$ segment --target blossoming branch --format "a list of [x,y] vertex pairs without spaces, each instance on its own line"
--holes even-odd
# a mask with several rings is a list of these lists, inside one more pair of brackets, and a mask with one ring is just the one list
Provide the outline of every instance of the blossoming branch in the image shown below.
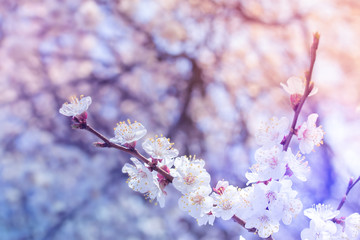
[[[297,178],[303,182],[307,181],[310,169],[304,155],[312,152],[315,146],[319,146],[322,142],[324,131],[316,123],[319,114],[313,113],[308,116],[307,121],[298,125],[297,121],[304,102],[318,91],[311,79],[316,57],[316,52],[319,42],[319,35],[315,33],[310,56],[310,66],[304,77],[290,77],[285,84],[280,84],[289,95],[291,106],[295,114],[291,123],[287,117],[278,118],[273,116],[268,122],[263,122],[255,134],[256,141],[261,147],[255,151],[255,163],[245,175],[248,181],[246,188],[239,188],[224,180],[218,181],[215,187],[210,185],[211,175],[206,171],[205,161],[194,156],[179,156],[179,151],[175,149],[169,139],[161,135],[146,139],[141,145],[147,156],[142,155],[137,149],[138,143],[147,133],[146,129],[141,123],[128,121],[119,122],[114,129],[114,137],[109,139],[97,131],[87,123],[87,111],[92,101],[90,97],[72,97],[70,103],[66,103],[61,107],[59,112],[66,116],[72,117],[73,123],[72,127],[76,129],[84,129],[94,134],[103,141],[94,144],[98,147],[111,147],[132,154],[131,163],[126,163],[121,170],[129,176],[127,182],[130,188],[145,195],[148,200],[158,202],[160,207],[164,207],[167,193],[165,188],[171,183],[182,195],[178,201],[179,208],[195,218],[199,225],[213,224],[216,218],[227,220],[232,219],[251,232],[255,232],[262,238],[272,239],[272,235],[280,230],[280,220],[286,225],[290,225],[293,219],[302,211],[303,206],[297,191],[293,190],[292,178]],[[339,209],[333,212],[330,206],[319,204],[312,208],[306,209],[304,214],[311,219],[309,228],[304,229],[301,234],[301,239],[353,239],[359,235],[360,223],[360,216],[357,212],[347,217],[336,218],[339,213]],[[299,151],[293,151],[289,146],[293,136],[297,137]],[[349,187],[348,193],[353,186]],[[342,204],[346,201],[344,197]]]

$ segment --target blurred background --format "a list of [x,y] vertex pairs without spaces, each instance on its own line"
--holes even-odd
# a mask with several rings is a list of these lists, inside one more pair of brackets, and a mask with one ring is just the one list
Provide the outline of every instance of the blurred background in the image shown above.
[[[248,239],[260,239],[231,221],[216,220],[214,226],[200,226],[176,206],[179,195],[172,186],[167,187],[168,195],[165,208],[161,209],[127,187],[125,175],[121,173],[122,166],[129,160],[129,156],[113,149],[97,149],[91,144],[98,140],[88,132],[70,129],[70,119],[59,114],[58,109],[72,95],[92,96],[93,102],[88,112],[88,123],[111,138],[116,123],[127,119],[140,121],[148,130],[147,138],[160,133],[170,138],[182,155],[195,155],[204,159],[214,185],[223,178],[240,187],[245,186],[245,173],[253,163],[256,147],[254,133],[260,122],[275,116],[292,118],[293,113],[287,95],[280,87],[280,83],[295,75],[302,76],[308,67],[312,32],[319,31],[321,38],[313,78],[319,89],[318,94],[309,98],[299,120],[306,120],[308,114],[315,112],[319,114],[319,123],[326,132],[324,144],[307,157],[312,171],[307,183],[294,182],[305,209],[316,203],[326,203],[336,207],[345,191],[349,177],[360,175],[360,26],[360,2],[355,0],[333,0],[305,1],[175,0],[1,0],[0,6],[0,240],[40,240],[185,239],[238,239],[241,233]],[[274,239],[299,239],[301,230],[310,224],[301,213],[290,226],[282,225]],[[341,216],[360,211],[360,186],[355,186],[342,210]],[[292,149],[297,150],[297,140],[294,138]]]

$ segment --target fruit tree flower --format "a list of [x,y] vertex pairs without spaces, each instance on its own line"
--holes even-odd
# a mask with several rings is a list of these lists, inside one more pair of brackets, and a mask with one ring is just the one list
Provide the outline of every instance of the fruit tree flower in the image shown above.
[[251,217],[247,219],[245,227],[249,229],[252,228],[256,228],[258,233],[261,238],[266,238],[270,236],[272,234],[279,231],[279,221],[278,216],[272,212],[268,210],[256,210]]
[[323,136],[324,133],[320,125],[320,127],[316,127],[316,121],[318,117],[318,114],[313,113],[308,116],[308,120],[301,125],[299,127],[297,131],[297,136],[300,143],[299,147],[301,152],[305,154],[305,153],[309,153],[313,150],[314,146],[315,145],[319,146],[322,142]]
[[146,198],[150,199],[150,202],[156,198],[159,203],[160,207],[164,207],[165,203],[165,192],[161,188],[157,180],[157,176],[156,172],[150,172],[150,170],[136,158],[130,158],[134,165],[127,163],[123,166],[122,171],[123,173],[127,173],[129,176],[127,182],[130,188],[131,188],[135,191],[145,194]]
[[203,216],[196,219],[199,226],[206,225],[208,222],[212,226],[215,220],[215,216],[211,213],[213,212],[210,212],[208,213]]
[[[295,110],[295,108],[299,103],[305,91],[305,88],[306,80],[303,78],[295,76],[291,76],[287,81],[287,85],[280,83],[280,84],[286,92],[290,94],[290,100],[293,107]],[[313,87],[313,88],[308,96],[311,96],[317,93],[318,90],[317,87]]]
[[282,119],[275,118],[277,117],[273,117],[267,122],[261,122],[260,127],[256,132],[255,135],[256,140],[257,144],[268,147],[269,145],[270,147],[275,144],[280,144],[286,134],[287,134],[287,130],[289,125],[289,120],[285,117],[280,118]]
[[293,175],[297,178],[302,181],[307,181],[307,178],[310,172],[310,168],[307,161],[304,161],[305,157],[303,157],[299,152],[296,156],[292,153],[291,148],[289,148],[286,155],[287,168],[287,175],[291,176]]
[[214,198],[214,205],[215,205],[212,212],[216,217],[220,217],[225,220],[229,220],[236,212],[241,202],[240,201],[240,196],[238,188],[231,185],[227,187],[226,188],[222,194],[218,194],[214,192],[210,195]]
[[[282,184],[272,181],[267,185],[262,183],[254,184],[250,193],[250,207],[243,215],[244,220],[245,218],[246,223],[245,228],[251,228],[255,227],[258,231],[260,237],[265,238],[269,237],[273,233],[279,231],[279,222],[282,213],[280,207],[273,208],[279,204],[277,196]],[[273,207],[270,210],[269,206]]]
[[336,225],[334,222],[330,221],[315,220],[311,220],[310,223],[310,228],[305,228],[301,233],[301,239],[304,240],[328,240],[332,239],[331,237],[336,233],[337,229]]
[[135,147],[136,141],[137,141],[144,136],[147,132],[147,131],[144,126],[140,123],[137,122],[131,123],[129,119],[126,124],[126,122],[119,122],[114,130],[115,137],[110,139],[110,141],[114,143],[118,143],[122,145],[126,145],[128,147]]
[[[291,76],[287,81],[287,85],[280,83],[284,90],[291,95],[297,94],[302,95],[304,94],[305,88],[305,83],[306,83],[304,78],[295,76]],[[317,93],[318,92],[318,88],[316,87],[314,87],[310,93],[309,96],[311,96]]]
[[255,157],[256,163],[250,168],[251,172],[247,172],[245,175],[248,180],[247,185],[251,183],[262,181],[266,181],[270,179],[279,179],[283,177],[286,172],[287,158],[288,152],[283,152],[281,145],[274,145],[270,148],[265,148],[263,147],[258,149],[255,153]]
[[278,202],[279,202],[278,206],[282,206],[279,208],[282,213],[282,220],[285,225],[287,225],[291,224],[293,217],[296,217],[301,211],[303,207],[303,205],[300,199],[296,199],[297,192],[293,190],[292,191],[291,185],[292,187],[292,181],[288,179],[284,179],[280,181],[281,185],[281,187],[277,197],[278,197]]
[[129,176],[127,182],[130,188],[131,188],[135,191],[142,193],[145,193],[151,190],[154,186],[154,182],[153,173],[143,164],[137,159],[135,158],[130,158],[130,159],[134,164],[134,165],[127,163],[123,166],[122,171],[123,173],[127,173]]
[[200,186],[196,191],[190,192],[184,195],[180,198],[178,202],[179,206],[183,211],[187,211],[192,217],[197,218],[203,217],[203,216],[208,214],[211,210],[213,206],[213,198],[208,195],[211,193],[211,189],[210,185],[208,186]]
[[219,180],[216,186],[213,190],[218,194],[222,194],[229,185],[229,182],[227,181],[221,180],[220,182]]
[[92,102],[92,100],[90,96],[84,97],[81,95],[79,100],[76,96],[72,96],[70,99],[70,103],[64,103],[60,109],[59,112],[64,115],[67,116],[75,117],[80,115],[84,113],[88,108]]
[[154,200],[156,197],[157,202],[158,202],[160,207],[163,208],[164,208],[165,204],[165,198],[167,194],[164,190],[164,187],[166,186],[161,186],[161,184],[158,180],[156,172],[152,172],[154,181],[154,185],[152,187],[146,194],[146,195],[150,200],[150,202]]
[[288,179],[282,179],[278,181],[272,180],[266,184],[262,183],[254,184],[252,192],[249,192],[251,201],[250,202],[251,207],[243,214],[241,212],[237,213],[247,221],[246,227],[253,227],[257,228],[259,232],[259,236],[265,238],[269,236],[273,233],[279,231],[279,221],[282,220],[284,224],[289,225],[294,217],[302,210],[302,204],[300,200],[295,198],[298,193],[291,188],[292,184],[292,181]]
[[310,218],[311,219],[320,219],[324,221],[330,220],[337,216],[340,212],[337,210],[333,211],[330,205],[318,204],[311,208],[304,210],[304,215]]
[[360,232],[360,217],[359,213],[354,213],[345,218],[345,230],[344,228],[346,235],[352,239],[353,239],[357,238]]
[[284,156],[286,152],[283,152],[281,147],[279,146],[281,145],[274,145],[273,147],[268,149],[264,148],[262,148],[258,149],[255,153],[255,159],[257,163],[257,172],[259,175],[261,181],[265,181],[271,179],[269,178],[276,179],[280,179],[285,174],[286,170],[286,166],[287,162],[285,161]]
[[304,229],[301,233],[301,237],[303,240],[322,239],[330,239],[337,231],[336,224],[331,220],[339,214],[339,210],[333,211],[329,205],[317,204],[311,208],[304,210],[304,215],[311,219],[310,224],[310,228]]
[[174,176],[173,184],[175,188],[184,194],[197,190],[201,186],[210,186],[210,176],[208,172],[204,169],[205,162],[202,160],[194,159],[190,159],[186,156],[182,156],[175,159],[174,163],[175,169],[171,169],[171,175]]
[[172,167],[173,162],[173,158],[177,156],[179,152],[178,151],[177,149],[172,148],[173,144],[174,143],[170,143],[170,139],[160,136],[162,137],[155,136],[155,139],[151,138],[147,139],[142,145],[143,148],[152,158],[162,162],[162,160],[166,160],[161,164],[166,164],[169,168]]

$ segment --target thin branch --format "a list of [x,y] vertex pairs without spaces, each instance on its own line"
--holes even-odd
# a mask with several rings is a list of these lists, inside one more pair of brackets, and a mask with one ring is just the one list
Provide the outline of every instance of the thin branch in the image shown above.
[[343,206],[346,200],[348,195],[351,190],[360,180],[360,176],[356,179],[355,183],[353,180],[355,179],[351,178],[350,179],[350,180],[345,194],[342,199],[337,208],[337,210],[340,210]]
[[114,148],[130,154],[149,166],[154,170],[162,175],[170,182],[172,182],[174,177],[173,177],[168,173],[164,170],[155,165],[149,160],[141,154],[135,149],[127,148],[117,144],[110,142],[110,140],[97,131],[89,125],[87,124],[85,129],[100,138],[106,144],[102,147],[105,147]]
[[320,35],[316,32],[313,37],[313,41],[310,52],[310,65],[309,69],[305,74],[306,80],[304,93],[299,103],[296,107],[293,120],[291,126],[289,134],[286,136],[286,140],[284,145],[283,147],[283,151],[287,151],[288,148],[292,137],[295,133],[296,124],[303,105],[311,92],[314,86],[312,82],[311,83],[312,74],[316,58],[316,51],[318,48]]

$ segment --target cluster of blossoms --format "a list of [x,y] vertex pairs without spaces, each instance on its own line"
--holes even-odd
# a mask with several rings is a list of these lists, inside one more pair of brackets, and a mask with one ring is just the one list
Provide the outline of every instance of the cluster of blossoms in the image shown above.
[[[302,181],[306,181],[310,170],[308,163],[304,161],[304,157],[300,153],[294,154],[290,148],[284,146],[289,136],[286,134],[293,130],[299,141],[299,149],[302,154],[306,154],[311,152],[315,145],[319,145],[322,141],[323,135],[321,128],[316,126],[317,114],[311,114],[306,122],[303,123],[295,129],[289,129],[289,120],[284,117],[279,119],[275,117],[271,118],[268,122],[263,122],[255,134],[256,141],[261,147],[255,151],[255,163],[245,175],[248,180],[247,185],[252,184],[251,188],[246,190],[249,204],[243,209],[236,214],[247,222],[245,228],[256,228],[260,237],[266,238],[279,230],[280,221],[287,225],[289,225],[294,217],[299,214],[303,206],[301,201],[296,197],[297,192],[292,189],[292,182],[291,178],[295,177]],[[306,82],[302,78],[296,77],[292,77],[287,80],[287,85],[282,84],[284,90],[290,94],[290,101],[295,111],[303,96]],[[311,94],[315,93],[316,89],[313,89]]]
[[333,211],[329,205],[317,204],[317,205],[305,210],[304,213],[307,217],[311,219],[310,223],[310,227],[305,229],[301,233],[301,238],[304,240],[314,240],[312,239],[321,240],[334,240],[357,239],[360,232],[360,216],[358,213],[354,213],[347,217],[335,218],[339,215],[340,211]]
[[[300,213],[303,207],[302,202],[297,198],[297,192],[292,189],[292,178],[295,177],[302,181],[306,181],[310,170],[308,163],[300,153],[307,154],[322,143],[323,133],[321,127],[316,126],[317,114],[309,114],[307,121],[297,127],[293,126],[289,128],[289,120],[284,117],[279,119],[274,117],[267,122],[262,123],[255,136],[257,142],[261,147],[255,151],[255,163],[246,174],[248,186],[242,189],[232,185],[223,180],[218,182],[216,186],[212,188],[210,184],[211,177],[205,168],[205,161],[195,157],[179,156],[179,151],[175,149],[169,139],[161,136],[146,139],[142,144],[142,148],[150,156],[146,158],[139,154],[135,148],[138,141],[146,135],[147,131],[141,123],[120,122],[114,130],[115,136],[107,141],[134,153],[136,157],[130,159],[133,164],[126,163],[122,169],[123,173],[127,173],[129,177],[127,181],[130,188],[145,195],[151,201],[155,200],[159,203],[160,207],[164,207],[166,194],[165,188],[171,182],[176,189],[182,194],[178,201],[179,208],[195,218],[199,225],[213,224],[216,217],[226,220],[233,218],[239,218],[243,220],[247,229],[254,229],[260,237],[266,238],[279,231],[280,221],[287,225]],[[309,209],[305,211],[305,215],[311,218],[310,228],[303,231],[301,235],[302,239],[330,239],[326,236],[335,236],[331,239],[348,239],[358,235],[360,227],[360,214],[354,214],[346,218],[334,220],[339,211],[334,212],[319,204],[315,209]],[[78,99],[74,97],[70,104],[64,104],[59,112],[74,119],[75,127],[86,128],[87,110],[91,102],[91,97]],[[291,104],[295,111],[304,93],[306,83],[304,79],[292,76],[283,87],[290,95]],[[295,155],[286,143],[292,135],[288,132],[297,136],[300,152]],[[317,90],[312,85],[310,95],[314,94]]]

